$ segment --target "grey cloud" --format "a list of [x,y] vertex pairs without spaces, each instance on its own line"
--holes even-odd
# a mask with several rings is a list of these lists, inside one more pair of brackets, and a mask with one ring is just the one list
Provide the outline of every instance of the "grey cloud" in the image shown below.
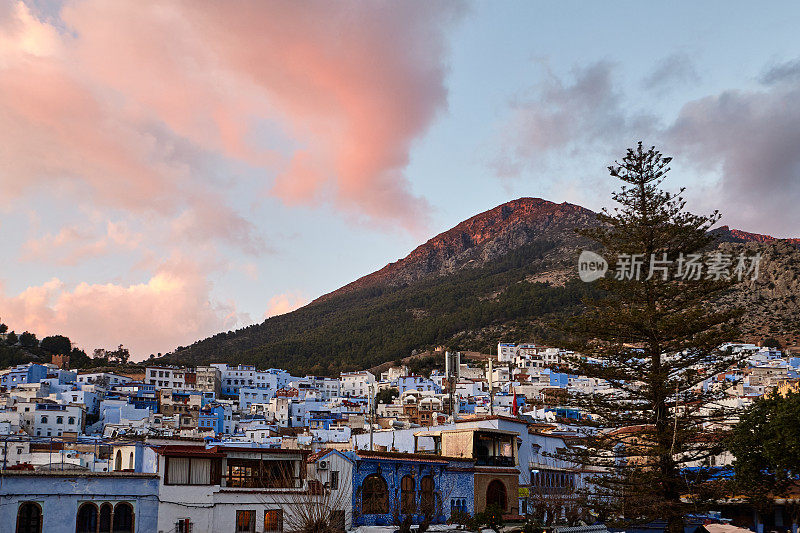
[[614,64],[603,61],[573,71],[573,81],[567,82],[553,76],[537,88],[533,97],[519,99],[513,104],[512,117],[504,126],[505,147],[500,157],[495,160],[494,168],[500,176],[515,176],[527,165],[540,163],[552,152],[560,150],[585,150],[591,147],[601,148],[610,144],[617,148],[630,144],[631,140],[647,134],[655,129],[656,119],[652,116],[626,109],[622,93],[616,89],[613,76]]
[[795,60],[773,65],[766,69],[760,78],[760,81],[765,84],[770,85],[783,82],[800,82],[800,59]]
[[642,81],[642,87],[647,90],[653,91],[659,93],[663,93],[681,86],[681,85],[697,83],[701,78],[695,67],[693,62],[687,54],[683,53],[676,53],[662,59],[646,77]]
[[[594,163],[599,160],[611,161],[636,140],[655,141],[687,169],[694,167],[699,178],[705,175],[718,176],[717,182],[700,181],[687,192],[695,196],[692,205],[721,210],[726,224],[746,230],[786,237],[800,237],[800,89],[800,64],[800,60],[770,67],[761,79],[766,85],[760,90],[728,90],[685,103],[675,118],[661,124],[653,116],[630,107],[615,81],[613,63],[602,62],[575,71],[573,79],[567,82],[553,77],[530,97],[513,103],[513,119],[505,124],[503,153],[494,164],[500,177],[513,177],[528,167],[549,164],[554,157],[579,158]],[[699,198],[704,191],[709,197]]]
[[800,86],[781,85],[754,92],[728,91],[688,103],[683,107],[677,119],[665,132],[665,137],[678,152],[698,167],[721,172],[719,188],[722,197],[715,199],[729,224],[752,231],[773,233],[779,236],[800,236],[800,210],[796,209],[800,201],[800,91]]

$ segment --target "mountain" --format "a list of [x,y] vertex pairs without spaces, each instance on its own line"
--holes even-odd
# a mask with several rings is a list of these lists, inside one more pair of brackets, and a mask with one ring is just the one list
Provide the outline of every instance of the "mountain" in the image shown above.
[[405,285],[434,276],[442,276],[456,272],[464,268],[484,266],[502,257],[510,251],[535,241],[545,241],[558,244],[553,256],[572,249],[583,241],[574,232],[575,227],[585,227],[596,223],[596,214],[588,209],[565,202],[558,204],[538,198],[521,198],[506,203],[468,219],[449,230],[434,237],[414,250],[408,256],[317,299],[319,301],[365,288],[378,286],[395,287]]
[[782,242],[800,248],[800,238],[796,238],[780,239],[772,236],[746,232],[741,230],[732,229],[727,226],[722,226],[711,231],[721,242],[744,243],[752,242],[759,243],[777,243]]
[[[407,356],[414,351],[447,344],[467,350],[487,350],[499,340],[516,341],[559,342],[558,334],[549,324],[579,311],[582,299],[592,293],[594,286],[577,280],[575,264],[580,250],[594,245],[576,234],[575,229],[598,224],[596,213],[574,204],[550,202],[539,198],[520,198],[475,216],[419,246],[406,257],[319,298],[300,309],[233,332],[221,333],[175,351],[161,360],[166,363],[195,364],[222,361],[280,367],[299,373],[330,374],[373,366]],[[776,335],[792,345],[799,340],[800,309],[795,297],[800,293],[800,241],[778,239],[723,227],[713,230],[727,253],[762,251],[762,277],[726,295],[718,305],[745,305],[748,309],[746,328],[750,336]]]

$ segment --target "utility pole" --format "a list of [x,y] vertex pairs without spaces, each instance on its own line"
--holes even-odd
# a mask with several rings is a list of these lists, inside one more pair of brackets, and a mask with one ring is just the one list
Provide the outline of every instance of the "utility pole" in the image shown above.
[[455,423],[456,417],[456,404],[455,391],[459,376],[460,352],[455,352],[445,351],[445,371],[448,387],[451,421]]
[[370,431],[369,448],[369,452],[374,450],[373,444],[374,424],[374,392],[374,385],[370,383],[369,388],[369,419]]
[[493,416],[494,412],[493,411],[493,400],[494,396],[493,387],[493,371],[492,358],[490,353],[490,358],[488,362],[488,380],[490,399],[490,416]]

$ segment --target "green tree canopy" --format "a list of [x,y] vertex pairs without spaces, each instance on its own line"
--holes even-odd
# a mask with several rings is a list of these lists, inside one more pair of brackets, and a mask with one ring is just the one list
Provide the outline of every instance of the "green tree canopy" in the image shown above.
[[763,340],[762,345],[762,346],[766,347],[770,347],[780,349],[784,348],[783,347],[781,343],[781,342],[773,337],[769,337],[769,338]]
[[783,397],[775,392],[768,397],[756,400],[741,416],[728,438],[729,448],[735,459],[733,464],[736,486],[757,503],[764,503],[770,495],[779,496],[786,496],[791,488],[796,489],[800,473],[800,404],[800,394],[792,392]]
[[27,348],[33,348],[38,347],[38,341],[35,334],[25,331],[19,337],[19,341],[22,347]]
[[53,336],[48,336],[43,338],[40,343],[40,348],[52,354],[70,354],[72,347],[70,339],[68,337],[61,335],[55,335]]
[[378,392],[375,397],[376,402],[380,404],[390,404],[394,398],[399,397],[399,392],[397,388],[386,388]]

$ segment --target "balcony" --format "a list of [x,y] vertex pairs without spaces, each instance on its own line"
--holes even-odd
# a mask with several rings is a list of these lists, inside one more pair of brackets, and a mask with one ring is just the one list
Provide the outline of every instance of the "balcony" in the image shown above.
[[491,431],[481,430],[474,433],[473,455],[477,466],[516,467],[516,434],[512,434],[495,430]]
[[485,466],[508,467],[515,467],[515,461],[513,457],[501,456],[476,456],[475,461],[476,466]]

